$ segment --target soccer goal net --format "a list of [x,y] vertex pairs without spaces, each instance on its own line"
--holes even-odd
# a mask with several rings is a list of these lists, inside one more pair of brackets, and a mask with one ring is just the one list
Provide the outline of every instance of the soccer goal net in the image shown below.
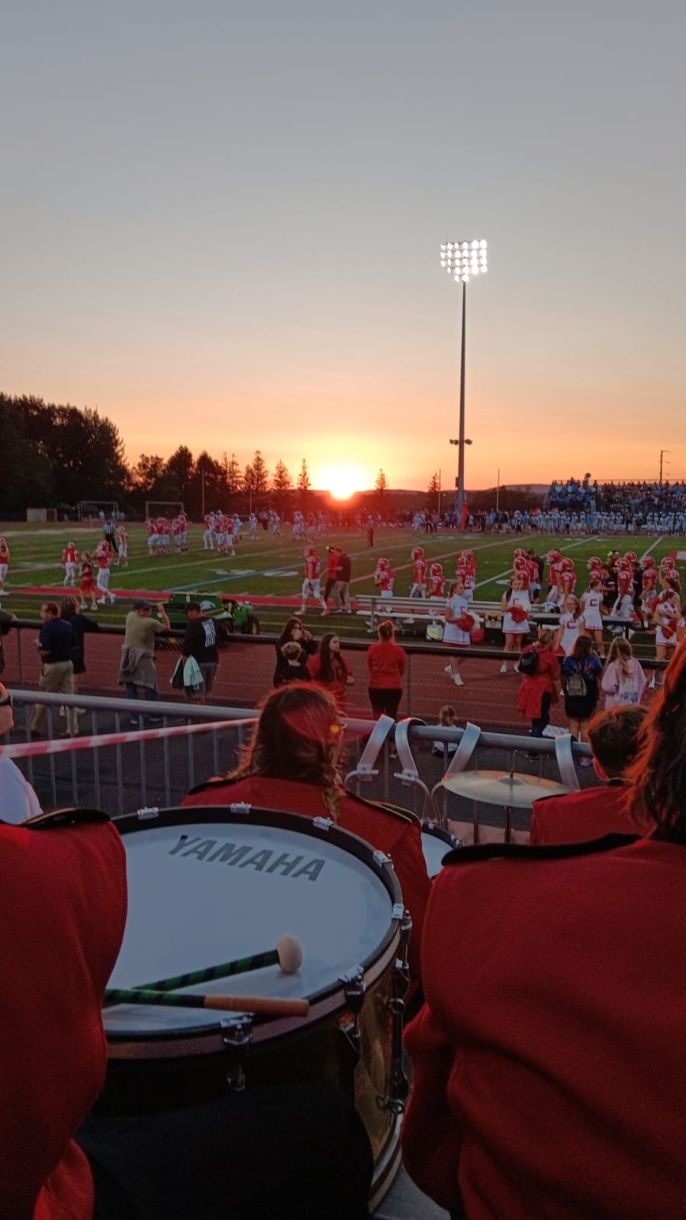
[[78,508],[79,521],[98,522],[103,522],[106,520],[116,520],[119,515],[119,507],[118,502],[114,501],[84,500],[79,503]]
[[170,519],[174,518],[184,511],[184,506],[182,502],[145,501],[145,519],[150,520],[162,517]]

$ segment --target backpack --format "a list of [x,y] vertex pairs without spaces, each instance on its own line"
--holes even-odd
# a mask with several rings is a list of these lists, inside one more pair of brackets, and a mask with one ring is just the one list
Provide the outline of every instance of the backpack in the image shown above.
[[537,650],[533,649],[521,654],[517,667],[517,671],[522,675],[527,676],[533,676],[538,672],[539,662],[539,655]]
[[578,670],[576,670],[566,676],[565,681],[565,694],[570,698],[584,698],[589,694],[586,680],[582,672]]

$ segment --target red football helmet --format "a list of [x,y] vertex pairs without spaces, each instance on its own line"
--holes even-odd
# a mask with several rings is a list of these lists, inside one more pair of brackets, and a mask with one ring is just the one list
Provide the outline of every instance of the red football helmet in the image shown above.
[[599,557],[595,556],[591,556],[587,561],[587,569],[590,571],[602,568],[602,561]]
[[390,561],[385,557],[380,557],[377,561],[377,568],[386,569],[390,567]]
[[632,551],[628,551],[624,554],[623,558],[631,563],[636,562],[638,557],[636,552]]
[[417,560],[424,557],[424,548],[420,546],[416,546],[412,548],[411,555],[412,560]]
[[651,554],[642,558],[641,565],[643,569],[653,569],[657,566],[654,558]]
[[433,562],[431,565],[430,572],[433,577],[437,577],[443,575],[443,568],[441,563],[437,562]]
[[560,565],[562,570],[568,572],[573,572],[575,568],[574,561],[570,558],[562,558]]
[[315,546],[309,545],[304,548],[304,554],[306,558],[316,554]]
[[559,562],[562,557],[560,550],[554,549],[548,552],[545,557],[548,564]]

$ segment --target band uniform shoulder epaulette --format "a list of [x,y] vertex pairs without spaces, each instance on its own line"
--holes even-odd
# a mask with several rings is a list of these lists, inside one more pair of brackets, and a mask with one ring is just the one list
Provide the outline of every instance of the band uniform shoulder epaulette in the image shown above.
[[385,802],[369,800],[345,789],[345,795],[350,797],[372,810],[389,814],[397,818],[406,822],[420,824],[420,817],[412,811]]
[[111,820],[108,814],[100,810],[88,809],[65,808],[45,813],[40,813],[20,824],[24,828],[42,830],[47,830],[63,828],[72,828],[91,823],[106,822]]
[[505,843],[491,843],[454,849],[443,857],[443,867],[455,864],[464,864],[499,859],[536,861],[557,860],[606,852],[630,845],[641,836],[635,835],[627,835],[612,833],[600,838],[578,843],[534,846],[529,844]]

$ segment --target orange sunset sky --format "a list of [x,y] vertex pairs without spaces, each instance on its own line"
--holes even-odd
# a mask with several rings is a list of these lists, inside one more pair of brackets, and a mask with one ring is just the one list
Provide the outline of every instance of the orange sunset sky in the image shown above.
[[467,487],[531,482],[591,472],[597,478],[656,477],[662,448],[667,478],[686,477],[684,160],[680,153],[686,99],[681,54],[686,23],[682,4],[662,3],[658,22],[637,2],[563,6],[431,2],[334,6],[223,3],[119,5],[97,11],[68,0],[59,6],[8,5],[1,86],[10,123],[6,144],[0,390],[98,408],[119,426],[131,461],[142,452],[168,455],[181,443],[248,461],[259,447],[271,469],[282,458],[295,478],[305,457],[315,486],[330,486],[343,462],[352,486],[371,486],[382,467],[390,485],[425,489],[435,471],[447,490],[454,486],[459,385],[460,291],[439,266],[440,241],[485,237],[489,243],[489,274],[468,286],[467,339]]

